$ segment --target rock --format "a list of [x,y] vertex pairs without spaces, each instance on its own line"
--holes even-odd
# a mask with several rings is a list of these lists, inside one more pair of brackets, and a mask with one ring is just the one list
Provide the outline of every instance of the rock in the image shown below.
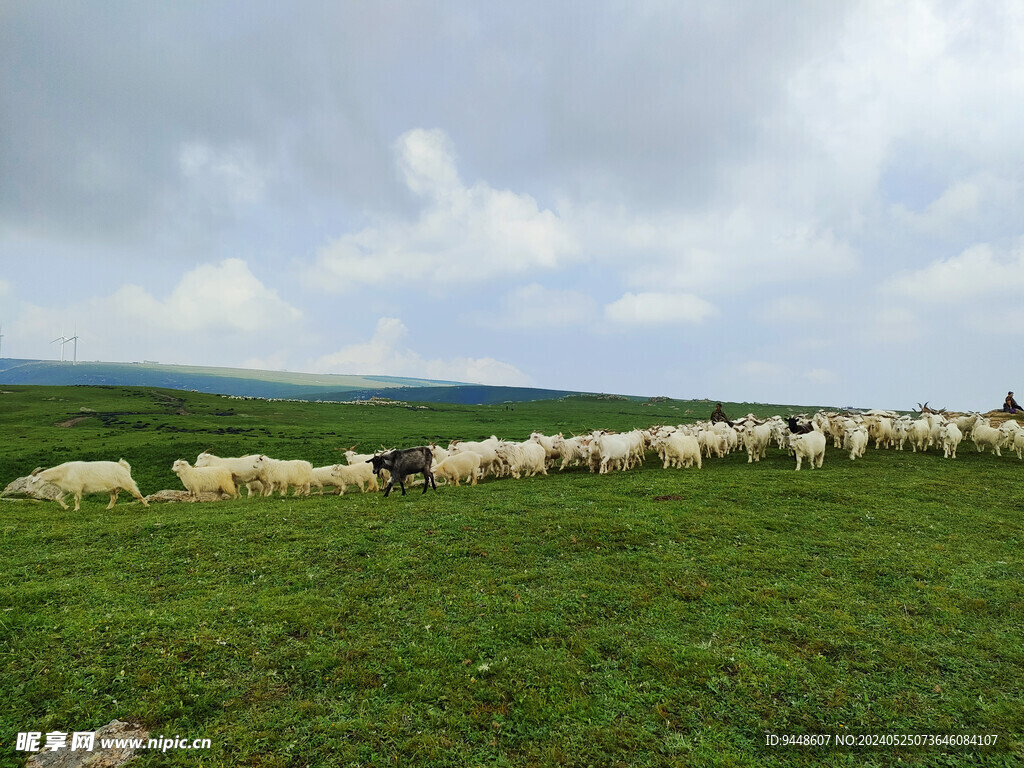
[[94,746],[92,752],[81,748],[72,751],[72,733],[67,734],[67,746],[57,751],[43,751],[32,755],[26,763],[26,768],[111,768],[122,765],[137,755],[138,750],[129,747],[109,749],[101,749],[101,739],[130,739],[146,741],[150,734],[140,726],[115,719],[95,732]]
[[37,489],[33,492],[28,487],[28,482],[29,476],[18,478],[10,483],[0,494],[0,498],[11,497],[27,497],[41,500],[54,501],[63,495],[63,491],[58,487],[51,483],[44,483]]

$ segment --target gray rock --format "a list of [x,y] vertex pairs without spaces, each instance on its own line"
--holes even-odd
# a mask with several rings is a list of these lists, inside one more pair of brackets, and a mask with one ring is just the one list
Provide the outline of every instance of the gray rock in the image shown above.
[[33,754],[26,763],[26,768],[111,768],[122,765],[137,755],[138,750],[129,747],[117,749],[101,749],[101,739],[137,739],[145,742],[149,737],[149,733],[140,726],[115,719],[96,731],[93,752],[81,749],[71,750],[72,734],[67,734],[67,746],[57,751],[44,751]]
[[34,492],[28,488],[28,476],[21,477],[11,482],[0,494],[0,498],[13,497],[24,497],[50,501],[54,501],[65,493],[58,487],[51,483],[44,483]]

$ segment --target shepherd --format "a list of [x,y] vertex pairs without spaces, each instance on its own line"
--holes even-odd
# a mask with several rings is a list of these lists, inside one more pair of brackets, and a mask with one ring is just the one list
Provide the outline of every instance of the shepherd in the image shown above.
[[711,423],[719,422],[723,422],[731,424],[722,409],[722,404],[718,403],[715,410],[712,413],[710,419]]
[[1009,391],[1005,399],[1002,411],[1011,414],[1015,414],[1022,410],[1020,405],[1015,400],[1013,396],[1014,395],[1014,391]]

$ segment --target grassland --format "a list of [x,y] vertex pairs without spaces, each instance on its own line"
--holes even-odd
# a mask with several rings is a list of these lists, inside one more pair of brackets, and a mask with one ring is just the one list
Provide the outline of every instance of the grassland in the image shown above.
[[[653,457],[641,469],[600,477],[582,470],[383,499],[380,494],[242,500],[204,505],[105,506],[106,497],[87,497],[78,515],[32,501],[0,504],[0,765],[22,765],[13,740],[18,731],[91,730],[116,718],[143,723],[156,735],[212,739],[210,751],[143,754],[135,765],[527,766],[568,765],[1019,765],[1024,758],[1024,581],[1021,573],[1022,461],[977,454],[966,445],[958,458],[873,450],[856,463],[830,447],[823,470],[797,472],[782,450],[751,466],[741,454],[706,462],[703,471],[663,470]],[[144,493],[180,486],[169,465],[206,449],[225,455],[254,450],[321,463],[339,461],[342,450],[486,436],[524,439],[531,430],[619,429],[691,420],[710,411],[708,403],[641,403],[581,398],[504,406],[406,408],[236,401],[196,393],[108,388],[5,387],[0,399],[0,482],[65,460],[127,458]],[[998,735],[996,746],[836,747],[836,734]],[[832,734],[829,747],[766,746],[768,735]],[[726,412],[782,413],[782,407],[726,404]]]

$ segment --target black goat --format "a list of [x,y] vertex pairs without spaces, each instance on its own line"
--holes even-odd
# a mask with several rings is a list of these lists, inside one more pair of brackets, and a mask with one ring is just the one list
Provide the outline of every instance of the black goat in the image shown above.
[[809,423],[802,424],[798,424],[796,418],[791,416],[786,419],[789,430],[793,434],[805,434],[814,431],[813,425]]
[[387,469],[390,473],[390,479],[383,494],[386,498],[397,479],[403,495],[406,494],[404,480],[406,476],[421,472],[424,477],[424,495],[429,485],[436,490],[436,486],[431,468],[433,458],[430,448],[425,446],[414,448],[390,451],[386,453],[374,455],[367,463],[371,463],[376,474],[380,473],[382,469]]

